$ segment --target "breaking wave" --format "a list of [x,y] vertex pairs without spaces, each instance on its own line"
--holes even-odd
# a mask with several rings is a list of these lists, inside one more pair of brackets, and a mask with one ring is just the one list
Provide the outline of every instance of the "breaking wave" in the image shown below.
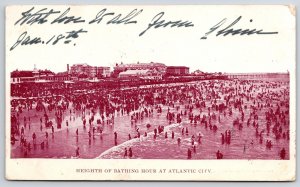
[[[148,141],[152,140],[154,133],[155,132],[149,132],[147,135],[147,137],[142,136],[142,134],[140,138],[134,138],[130,140],[123,142],[123,143],[113,147],[103,152],[97,157],[95,158],[100,159],[105,158],[109,158],[108,156],[112,155],[114,153],[119,153],[123,152],[126,147],[132,147],[135,143],[139,142]],[[175,127],[180,127],[183,125],[181,124],[175,123],[164,127],[164,132],[170,132],[171,129]],[[114,156],[113,158],[115,158]]]

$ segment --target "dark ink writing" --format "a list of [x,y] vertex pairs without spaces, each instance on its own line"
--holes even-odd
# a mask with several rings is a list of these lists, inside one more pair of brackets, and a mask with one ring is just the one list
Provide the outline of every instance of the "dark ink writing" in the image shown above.
[[78,23],[85,22],[85,20],[80,17],[68,16],[66,16],[70,10],[70,9],[69,7],[66,11],[61,14],[61,15],[51,22],[51,24],[58,23],[62,23],[66,24],[71,23]]
[[[138,23],[137,17],[143,12],[143,9],[133,9],[125,14],[112,11],[110,11],[106,8],[101,9],[96,15],[95,17],[87,20],[83,17],[79,15],[76,16],[70,15],[71,9],[70,7],[62,11],[52,9],[44,8],[37,9],[36,7],[31,7],[31,8],[21,13],[21,17],[13,24],[18,26],[26,25],[30,26],[34,24],[41,24],[48,23],[52,25],[61,24],[76,24],[83,23],[80,25],[87,24],[101,24],[103,21],[105,25],[133,25]],[[46,36],[46,39],[39,37],[29,36],[28,31],[21,30],[23,33],[18,37],[15,43],[11,46],[10,51],[14,50],[18,46],[23,46],[41,44],[47,45],[68,44],[72,43],[75,47],[76,43],[72,42],[76,39],[83,33],[87,33],[88,29],[80,28],[82,29],[63,32],[50,36]],[[229,36],[227,35],[236,36],[263,35],[273,35],[279,33],[274,31],[270,32],[267,32],[262,29],[253,28],[244,28],[238,27],[239,23],[242,19],[241,15],[232,22],[227,23],[227,18],[223,19],[209,29],[201,39],[206,39],[210,35],[215,34],[216,37],[221,36]],[[147,31],[166,28],[183,28],[194,27],[194,23],[190,20],[172,19],[166,18],[165,12],[161,11],[154,16],[150,22],[145,26],[143,31],[139,33],[139,37],[143,36]],[[253,24],[253,20],[251,18],[249,23]]]
[[34,13],[31,13],[34,11],[34,7],[32,7],[32,8],[26,11],[21,13],[22,15],[22,16],[19,20],[15,22],[15,25],[19,24],[21,25],[26,24],[31,25],[35,23],[42,24],[46,22],[47,22],[47,18],[51,15],[60,13],[60,11],[54,11],[53,9],[49,10],[46,8],[41,9]]
[[[61,13],[61,11],[57,11],[53,10],[54,9],[49,10],[46,8],[41,9],[35,12],[34,13],[35,9],[33,6],[32,8],[26,11],[21,13],[22,17],[17,21],[16,20],[15,25],[20,24],[18,25],[28,24],[26,25],[31,25],[35,23],[39,24],[43,24],[47,22],[48,22],[48,18],[52,15]],[[68,8],[60,15],[51,22],[51,24],[58,23],[58,24],[63,23],[63,24],[74,23],[81,23],[86,21],[80,17],[71,16],[67,16],[71,9],[69,8]]]
[[[63,41],[64,44],[68,44],[71,43],[72,40],[78,38],[80,33],[87,33],[87,31],[82,29],[78,30],[74,30],[69,32],[67,32],[64,34],[60,34],[52,36],[50,39],[46,40],[46,42],[40,37],[32,37],[27,34],[27,31],[23,32],[18,38],[16,42],[14,43],[10,49],[10,51],[14,50],[18,45],[24,46],[28,45],[39,44],[43,44],[47,45],[50,44],[55,45],[59,43],[59,41]],[[77,43],[72,44],[75,46],[76,44]]]
[[152,19],[151,23],[149,23],[147,28],[142,32],[138,35],[141,36],[147,31],[151,28],[153,27],[155,29],[162,27],[164,27],[164,28],[169,26],[170,27],[194,27],[194,24],[190,21],[184,21],[180,20],[176,21],[171,21],[161,20],[164,14],[164,12],[160,12]]
[[[106,24],[136,24],[137,22],[136,20],[132,20],[136,17],[143,11],[143,9],[139,10],[135,9],[126,15],[127,16],[122,17],[122,14],[119,14],[108,21],[107,22]],[[96,18],[90,21],[89,24],[97,23],[98,25],[102,21],[104,17],[109,16],[113,16],[116,14],[113,12],[105,12],[108,10],[105,8],[98,12],[98,15],[97,13]]]
[[26,31],[22,33],[18,38],[16,42],[10,49],[10,51],[11,51],[16,48],[19,44],[23,45],[27,45],[38,44],[42,42],[40,37],[36,37],[32,38],[29,36],[27,36],[27,32]]
[[[242,35],[240,36],[247,35],[251,35],[255,34],[259,35],[264,34],[264,35],[271,34],[278,34],[278,32],[264,32],[263,29],[256,30],[258,29],[254,28],[256,29],[233,29],[232,27],[238,23],[241,20],[242,16],[239,16],[238,18],[226,27],[224,29],[220,30],[216,33],[216,36],[223,35],[221,36],[226,36],[230,34],[233,36],[236,35]],[[219,29],[225,23],[227,19],[225,18],[222,20],[212,27],[211,27],[207,33],[204,34],[206,35],[200,38],[202,39],[207,39],[207,36],[212,33]],[[251,18],[250,22],[254,21]]]

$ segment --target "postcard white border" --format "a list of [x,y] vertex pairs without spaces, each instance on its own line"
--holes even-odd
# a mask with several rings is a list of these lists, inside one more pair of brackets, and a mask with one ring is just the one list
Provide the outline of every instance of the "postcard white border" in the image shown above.
[[[187,180],[192,181],[200,181],[204,180],[215,181],[278,181],[295,180],[296,168],[296,87],[296,61],[290,62],[293,66],[290,71],[290,156],[290,160],[148,160],[144,159],[140,160],[132,160],[104,159],[105,160],[96,159],[10,159],[10,130],[9,126],[10,122],[10,72],[6,69],[5,73],[6,81],[6,109],[5,113],[6,119],[6,123],[5,127],[6,131],[6,178],[10,180],[158,180],[162,181],[171,180],[176,181],[178,180],[183,181]],[[76,172],[76,169],[121,169],[130,169],[141,168],[156,169],[170,169],[175,167],[178,169],[211,169],[211,174],[201,174],[197,172],[193,174],[172,174],[168,173],[144,174],[140,173],[136,174],[118,174],[109,172],[95,173],[82,173]],[[295,50],[296,42],[295,35],[296,31],[293,31],[294,39],[293,45],[291,49],[296,59]],[[8,47],[6,43],[6,54],[7,56]],[[6,67],[9,62],[6,60]],[[8,30],[5,31],[7,35]]]

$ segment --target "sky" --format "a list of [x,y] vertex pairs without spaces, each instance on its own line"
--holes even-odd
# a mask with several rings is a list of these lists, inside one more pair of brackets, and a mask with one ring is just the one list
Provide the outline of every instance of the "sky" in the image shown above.
[[[232,6],[209,6],[185,6],[181,7],[171,6],[102,6],[72,7],[67,15],[81,17],[87,22],[74,24],[50,24],[57,16],[49,16],[48,22],[43,24],[21,25],[13,25],[22,17],[20,13],[29,10],[32,6],[12,7],[7,10],[6,21],[6,64],[9,71],[17,69],[22,70],[32,70],[35,63],[38,69],[48,69],[55,72],[66,71],[67,64],[86,63],[93,66],[110,66],[112,70],[116,63],[139,63],[157,62],[172,66],[189,66],[191,72],[198,69],[205,72],[231,72],[235,73],[252,72],[285,72],[293,70],[295,66],[295,20],[287,7],[277,6],[270,8],[263,6],[258,7]],[[243,18],[232,28],[239,29],[262,29],[266,31],[277,31],[277,35],[257,35],[243,36],[237,35],[217,36],[213,33],[209,35],[206,40],[199,39],[212,27],[222,20],[226,19],[220,29],[225,28],[240,16]],[[22,33],[27,32],[26,36],[31,40],[38,36],[46,43],[52,36],[56,37],[60,34],[66,35],[68,31],[85,29],[88,33],[80,33],[78,38],[74,39],[68,44],[63,44],[62,40],[55,45],[38,44],[26,45],[19,45],[11,51],[10,48],[15,44]],[[115,16],[107,16],[98,24],[88,24],[103,8],[107,8],[106,13],[122,14],[121,19],[135,9],[143,11],[134,18],[138,24],[105,24]],[[162,24],[171,21],[191,21],[194,27],[169,27],[149,28],[142,36],[138,35],[149,26],[160,12],[165,12],[159,20]],[[58,6],[46,7],[64,12],[68,7]],[[45,7],[34,7],[35,11]]]

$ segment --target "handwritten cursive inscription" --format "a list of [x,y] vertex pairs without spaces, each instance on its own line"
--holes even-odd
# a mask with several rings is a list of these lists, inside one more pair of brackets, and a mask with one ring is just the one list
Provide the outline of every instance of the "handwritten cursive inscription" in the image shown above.
[[[66,25],[69,24],[80,24],[82,29],[77,30],[73,30],[69,32],[62,32],[56,35],[39,37],[32,34],[29,35],[27,30],[23,30],[11,47],[10,51],[14,50],[18,46],[23,46],[43,44],[45,45],[68,44],[72,43],[76,47],[76,42],[72,42],[83,33],[87,33],[89,31],[84,26],[95,24],[103,25],[107,26],[112,25],[138,25],[138,16],[142,15],[143,9],[133,9],[125,14],[111,11],[106,8],[100,9],[100,12],[95,12],[96,16],[86,19],[78,13],[76,12],[77,15],[71,15],[71,9],[70,7],[62,11],[53,9],[32,7],[21,13],[21,15],[14,24],[16,26],[20,26],[24,25],[31,26],[34,24],[43,24],[47,23],[52,26],[62,24]],[[225,37],[230,35],[231,36],[267,35],[274,35],[279,33],[275,31],[268,32],[261,29],[253,28],[243,28],[239,27],[239,24],[242,20],[242,16],[238,16],[233,22],[226,23],[228,22],[227,18],[223,19],[209,29],[200,39],[204,40],[214,33],[216,37],[221,36]],[[174,19],[165,19],[165,12],[162,11],[155,14],[151,21],[147,23],[141,32],[137,30],[139,38],[151,30],[160,30],[166,28],[178,29],[183,28],[194,27],[194,23],[190,20]],[[249,24],[253,24],[253,20],[251,18]]]
[[31,25],[35,23],[39,24],[43,24],[48,21],[47,18],[51,15],[57,14],[61,12],[59,11],[54,11],[53,9],[49,10],[46,8],[41,9],[33,13],[34,9],[34,7],[33,7],[26,11],[21,13],[22,17],[18,20],[16,21],[14,25],[20,24],[21,25],[26,24]]
[[[64,34],[60,34],[52,36],[51,38],[46,41],[47,40],[44,40],[40,37],[33,37],[29,35],[28,35],[27,31],[23,32],[18,38],[16,42],[14,43],[10,49],[10,51],[14,50],[18,45],[24,46],[38,44],[43,44],[47,45],[49,44],[56,45],[59,41],[63,40],[64,45],[65,44],[68,44],[74,39],[78,38],[80,33],[87,33],[87,31],[82,29],[78,30],[74,30],[69,32],[67,32]],[[72,44],[75,46],[76,44],[77,43]]]
[[164,27],[164,28],[169,26],[170,27],[194,27],[194,24],[190,21],[181,21],[183,20],[171,21],[162,20],[160,19],[164,16],[164,12],[160,12],[152,19],[151,23],[149,23],[147,28],[144,31],[139,34],[139,36],[141,36],[147,31],[151,28],[158,29],[156,28]]
[[[263,29],[256,30],[258,29],[254,28],[256,29],[243,29],[239,28],[237,29],[231,28],[235,25],[241,20],[242,16],[239,16],[238,18],[226,27],[224,29],[218,30],[222,25],[224,25],[227,19],[225,18],[212,27],[211,27],[207,33],[204,34],[206,35],[200,38],[203,39],[207,39],[207,36],[217,30],[216,36],[222,35],[220,36],[226,36],[230,34],[234,36],[235,35],[251,35],[255,34],[259,35],[264,34],[264,35],[271,34],[278,34],[278,32],[264,32]],[[250,19],[250,23],[251,22],[254,20]]]
[[136,20],[132,20],[136,17],[141,13],[142,13],[143,9],[139,10],[135,9],[133,10],[125,16],[122,16],[122,14],[118,14],[116,17],[114,12],[107,12],[107,9],[105,8],[100,11],[99,11],[94,19],[89,22],[89,24],[97,23],[97,24],[101,23],[101,22],[104,18],[104,17],[114,16],[110,20],[105,23],[108,24],[136,24],[137,22]]
[[61,15],[51,22],[51,24],[58,23],[62,23],[66,24],[71,23],[78,23],[85,22],[85,20],[80,17],[71,16],[67,16],[67,15],[70,10],[70,9],[69,7],[66,11],[61,14]]
[[39,10],[35,12],[35,8],[33,7],[28,10],[24,12],[21,13],[22,17],[18,20],[15,23],[15,25],[19,24],[20,25],[26,24],[29,25],[33,25],[34,23],[41,24],[48,22],[48,18],[52,15],[59,14],[61,14],[51,22],[51,24],[58,23],[68,24],[69,23],[78,23],[85,22],[85,20],[80,17],[71,16],[67,16],[70,10],[70,8],[67,8],[62,14],[61,11],[56,11],[52,9],[48,10],[50,9],[44,8]]

